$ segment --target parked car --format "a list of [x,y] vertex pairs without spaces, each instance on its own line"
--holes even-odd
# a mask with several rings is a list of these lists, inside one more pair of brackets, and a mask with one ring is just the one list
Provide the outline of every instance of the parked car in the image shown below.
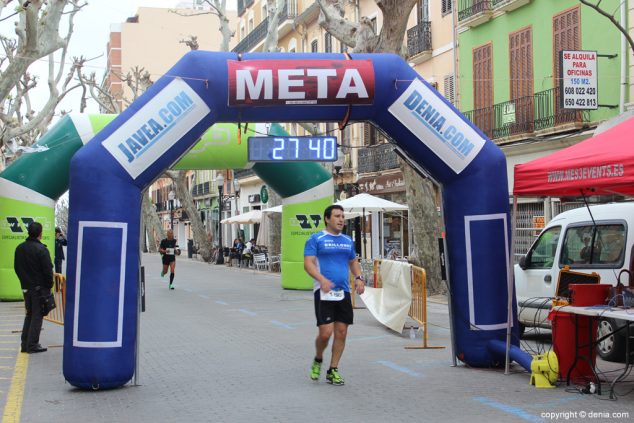
[[[526,254],[514,268],[515,283],[518,302],[518,314],[521,333],[527,327],[539,327],[550,328],[550,322],[547,317],[556,293],[559,271],[568,265],[572,271],[600,274],[600,283],[616,285],[621,270],[634,268],[632,249],[634,242],[634,203],[610,203],[571,210],[558,215],[547,224]],[[599,344],[597,353],[605,360],[618,361],[624,358],[625,350],[625,331],[620,331]],[[599,320],[599,334],[607,334],[624,325],[622,321],[606,318]],[[621,283],[627,286],[629,282],[628,272],[623,272]]]

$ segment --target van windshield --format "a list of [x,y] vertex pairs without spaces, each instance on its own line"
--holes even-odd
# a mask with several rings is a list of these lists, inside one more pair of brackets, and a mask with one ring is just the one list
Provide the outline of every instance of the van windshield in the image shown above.
[[561,230],[561,226],[556,226],[548,229],[543,232],[533,246],[529,253],[530,259],[527,264],[529,268],[551,268],[554,264],[557,247]]

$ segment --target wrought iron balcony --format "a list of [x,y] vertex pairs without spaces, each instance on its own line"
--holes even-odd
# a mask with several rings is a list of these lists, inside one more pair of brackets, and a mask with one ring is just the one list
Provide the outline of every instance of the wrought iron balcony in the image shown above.
[[[249,52],[265,39],[268,32],[269,22],[268,17],[259,24],[243,39],[232,49],[232,52],[239,53]],[[294,19],[296,16],[296,9],[293,15],[289,14],[287,5],[285,5],[281,12],[279,20],[280,24],[288,19]]]
[[432,50],[432,45],[431,22],[428,21],[420,22],[415,26],[407,30],[407,42],[408,52],[410,57],[420,54],[420,53]]
[[530,134],[551,128],[555,131],[565,125],[568,130],[570,124],[580,127],[589,122],[589,112],[561,108],[559,104],[559,94],[558,89],[554,88],[536,93],[532,96],[528,96],[496,104],[490,107],[463,112],[463,114],[484,132],[490,139],[504,141],[500,139],[517,136],[523,134]]
[[458,18],[459,24],[469,26],[476,26],[486,21],[490,18],[492,11],[492,7],[491,0],[459,0],[458,11]]
[[398,156],[394,151],[394,146],[388,143],[385,143],[375,147],[371,147],[359,150],[358,161],[358,173],[369,173],[398,168],[399,166]]
[[529,0],[492,0],[492,5],[495,10],[499,10],[509,12],[525,5],[531,1]]

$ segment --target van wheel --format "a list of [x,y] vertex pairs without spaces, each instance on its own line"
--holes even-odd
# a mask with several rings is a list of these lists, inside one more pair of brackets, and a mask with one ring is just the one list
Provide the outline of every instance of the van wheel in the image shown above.
[[623,361],[625,353],[625,338],[619,334],[612,333],[616,329],[615,322],[611,319],[600,319],[598,325],[598,329],[597,334],[599,338],[609,333],[613,334],[608,337],[597,345],[597,353],[603,360],[607,361],[616,362]]

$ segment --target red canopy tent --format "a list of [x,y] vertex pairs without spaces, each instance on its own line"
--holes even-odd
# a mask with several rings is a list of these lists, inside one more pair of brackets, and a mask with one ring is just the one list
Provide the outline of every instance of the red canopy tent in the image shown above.
[[514,187],[513,192],[515,196],[570,196],[616,194],[634,196],[634,118],[631,118],[608,130],[587,140],[544,157],[514,167]]

